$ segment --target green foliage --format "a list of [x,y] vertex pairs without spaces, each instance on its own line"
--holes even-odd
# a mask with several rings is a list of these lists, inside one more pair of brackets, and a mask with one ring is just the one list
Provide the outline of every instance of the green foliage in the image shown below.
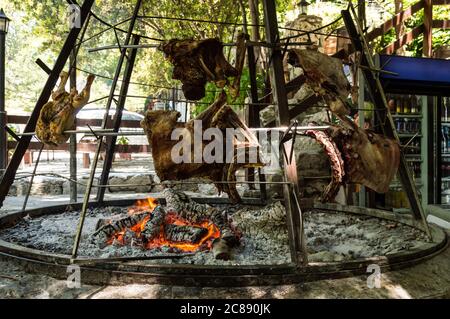
[[[228,94],[228,103],[235,109],[241,108],[244,106],[245,100],[250,94],[250,76],[248,67],[245,67],[242,73],[240,85],[240,94],[235,100]],[[196,104],[195,108],[192,109],[191,116],[194,117],[204,111],[208,106],[212,104],[222,89],[209,82],[206,86],[206,94],[204,98],[199,101],[200,103]],[[264,78],[261,74],[257,74],[257,87],[260,92],[264,87]],[[225,91],[228,93],[228,89],[226,86]]]
[[117,139],[117,143],[115,144],[122,145],[128,145],[129,143],[129,138],[128,138],[125,136],[121,136]]

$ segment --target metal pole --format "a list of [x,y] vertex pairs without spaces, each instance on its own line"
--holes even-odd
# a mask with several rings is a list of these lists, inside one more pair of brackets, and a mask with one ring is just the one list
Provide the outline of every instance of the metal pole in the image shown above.
[[[263,0],[264,15],[266,35],[266,41],[273,46],[269,49],[270,59],[270,70],[269,75],[272,88],[274,104],[277,105],[278,116],[276,120],[277,126],[285,126],[290,127],[290,117],[286,86],[284,77],[283,60],[283,55],[281,49],[278,45],[272,45],[279,43],[279,35],[276,10],[275,0]],[[286,181],[293,185],[292,191],[288,185],[284,185],[283,191],[284,195],[286,209],[291,255],[292,261],[296,264],[302,263],[303,265],[307,264],[307,258],[306,245],[304,236],[302,212],[292,196],[292,192],[296,192],[297,198],[300,198],[298,184],[297,170],[295,156],[293,156],[291,162],[286,156],[282,156],[285,176]],[[285,154],[290,154],[294,146],[291,139],[280,146]]]
[[43,151],[45,144],[42,143],[41,147],[39,151],[37,159],[34,167],[33,172],[31,176],[30,183],[27,190],[27,194],[26,194],[22,208],[22,211],[25,211],[28,201],[31,191],[31,190],[35,175],[36,175],[37,167],[38,167],[42,151]]
[[[115,116],[114,115],[113,132],[118,133],[120,126],[122,118],[122,114],[125,104],[130,81],[137,53],[137,49],[131,49],[127,61],[120,91],[120,96],[117,104]],[[100,179],[100,184],[105,184],[108,182],[109,174],[112,166],[112,162],[115,154],[115,147],[117,140],[117,135],[112,135],[107,137],[106,144],[106,154]],[[103,202],[104,197],[105,193],[105,189],[99,189],[97,193],[97,198],[96,198],[98,202]],[[138,44],[141,38],[137,35],[133,35],[133,44]],[[123,50],[126,52],[126,49]]]
[[[77,176],[77,145],[76,134],[71,134],[69,143],[70,159],[70,180],[71,178],[70,185],[70,203],[74,203],[77,202],[77,182],[76,184]],[[70,89],[76,89],[76,49],[73,49],[70,58],[70,64],[72,67],[70,75]],[[75,116],[75,129],[76,131],[76,125],[77,121]]]
[[[98,144],[91,168],[90,176],[87,184],[82,207],[81,214],[75,238],[72,254],[72,259],[76,259],[78,254],[78,250],[87,210],[92,189],[93,182],[95,177],[95,173],[103,143],[103,138],[99,138]],[[124,61],[127,56],[126,54],[127,50],[126,49],[122,49],[111,88],[106,107],[105,114],[102,125],[102,129],[105,129],[107,125],[109,116],[109,111],[114,98],[114,94]],[[136,18],[142,2],[142,0],[137,0],[132,19],[131,19],[124,45],[128,45],[130,41]]]
[[8,150],[7,147],[7,143],[6,130],[5,130],[7,115],[5,109],[5,61],[6,49],[5,45],[6,39],[6,32],[0,32],[0,169],[5,169],[7,164],[7,154]]
[[[370,54],[367,43],[360,26],[359,21],[353,21],[352,14],[355,15],[353,6],[350,4],[351,13],[350,10],[342,10],[341,13],[355,49],[361,52],[361,64],[369,66],[369,69],[362,69],[368,89],[368,92],[374,103],[376,110],[379,110],[378,115],[382,122],[385,121],[385,125],[381,126],[383,134],[394,139],[399,143],[400,142],[393,120],[392,116],[388,110],[388,106],[382,85],[376,73],[371,70],[376,67]],[[425,212],[419,200],[418,193],[413,180],[412,174],[402,151],[400,153],[400,162],[397,174],[407,195],[411,210],[416,219],[422,219],[424,230],[431,240],[431,233],[426,218]],[[386,116],[381,117],[381,113]]]

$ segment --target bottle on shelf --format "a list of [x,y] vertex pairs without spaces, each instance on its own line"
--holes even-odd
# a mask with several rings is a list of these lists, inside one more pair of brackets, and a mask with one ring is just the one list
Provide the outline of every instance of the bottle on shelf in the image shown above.
[[417,100],[415,95],[411,95],[411,99],[410,97],[411,103],[411,112],[412,114],[416,114],[418,113],[417,110]]
[[409,101],[410,103],[410,98],[408,96],[404,96],[403,99],[403,113],[406,114],[410,114],[411,112],[410,106]]
[[447,99],[444,98],[442,102],[442,112],[441,121],[445,122],[449,120],[448,115],[449,115],[448,113],[449,109],[448,111],[449,106],[447,102]]
[[449,126],[445,126],[444,129],[444,133],[446,137],[446,142],[447,142],[446,146],[447,152],[450,152],[450,128]]
[[423,99],[422,96],[418,96],[417,99],[417,113],[420,114],[421,114],[422,108]]
[[409,134],[411,133],[411,122],[408,118],[404,118],[403,121],[403,129],[404,133]]
[[394,97],[390,95],[387,95],[386,98],[388,102],[388,106],[391,113],[392,114],[396,114],[396,101]]
[[441,129],[442,141],[441,145],[442,149],[442,153],[447,153],[448,147],[448,140],[447,127],[442,127]]
[[399,96],[395,99],[396,107],[396,113],[398,114],[402,114],[403,112],[403,108],[402,101],[400,96]]

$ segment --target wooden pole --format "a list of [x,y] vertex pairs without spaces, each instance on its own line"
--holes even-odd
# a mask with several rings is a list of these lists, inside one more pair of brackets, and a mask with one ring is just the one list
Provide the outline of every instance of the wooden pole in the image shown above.
[[432,0],[422,0],[424,3],[424,27],[423,48],[423,56],[427,57],[431,57],[432,55],[432,26],[433,22],[432,9],[433,3],[432,5]]

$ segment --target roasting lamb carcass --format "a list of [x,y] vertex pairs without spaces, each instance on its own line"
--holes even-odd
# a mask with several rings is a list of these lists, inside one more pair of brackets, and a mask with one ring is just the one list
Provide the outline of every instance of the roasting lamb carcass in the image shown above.
[[173,39],[162,43],[159,49],[164,52],[165,56],[174,66],[172,78],[179,80],[183,83],[182,88],[185,97],[190,100],[199,100],[205,96],[205,86],[208,81],[214,82],[219,88],[223,88],[228,84],[228,77],[235,77],[230,92],[233,97],[239,94],[239,83],[245,57],[245,44],[246,36],[242,34],[238,36],[237,47],[236,69],[225,59],[223,52],[223,45],[217,38],[201,40],[186,39],[184,40]]
[[72,89],[70,93],[65,91],[65,86],[69,77],[68,72],[61,72],[60,79],[60,83],[57,89],[52,94],[52,100],[46,103],[41,110],[36,126],[36,135],[42,142],[48,145],[56,146],[67,141],[70,135],[64,134],[64,131],[74,129],[76,115],[89,101],[91,86],[96,76],[89,74],[85,88],[79,94],[76,89]]
[[315,50],[307,49],[303,50],[297,49],[292,49],[288,51],[288,63],[295,67],[300,67],[304,72],[306,78],[306,82],[317,95],[322,96],[332,112],[338,115],[348,115],[350,110],[347,104],[347,99],[351,91],[351,87],[344,73],[342,61],[336,58],[331,57]]
[[374,131],[362,129],[349,120],[343,121],[344,125],[330,125],[330,129],[326,132],[320,131],[310,130],[305,133],[315,138],[323,147],[330,159],[332,170],[332,179],[330,183],[326,188],[322,196],[322,201],[332,201],[336,196],[340,186],[344,183],[357,183],[366,186],[379,193],[384,193],[388,191],[391,182],[397,171],[400,161],[400,149],[398,144],[395,140],[373,132]]
[[[161,181],[168,180],[182,180],[195,177],[208,179],[214,182],[227,181],[232,183],[215,183],[217,191],[227,193],[231,201],[235,203],[241,200],[236,188],[236,171],[241,168],[260,167],[264,165],[262,161],[257,140],[231,108],[226,105],[227,96],[223,91],[214,103],[197,117],[186,123],[176,122],[180,115],[178,111],[156,110],[151,110],[146,113],[145,118],[141,123],[147,135],[148,140],[151,147],[155,170]],[[202,154],[204,149],[210,142],[202,139],[198,140],[195,136],[195,127],[199,122],[194,121],[201,121],[202,131],[197,133],[203,134],[208,128],[218,128],[223,138],[220,142],[222,146],[223,161],[219,162],[214,161],[207,163],[203,157],[199,161],[195,159],[195,151],[200,145]],[[253,161],[240,162],[235,155],[230,162],[226,158],[227,154],[227,147],[226,128],[239,129],[245,138],[245,142],[234,138],[232,142],[232,148],[237,155],[242,150],[247,159],[252,154],[256,154]],[[191,150],[188,160],[177,163],[173,160],[173,150],[182,143],[186,143],[183,150],[187,149]],[[171,139],[173,129],[181,129],[181,141]],[[193,145],[197,141],[199,145]]]

